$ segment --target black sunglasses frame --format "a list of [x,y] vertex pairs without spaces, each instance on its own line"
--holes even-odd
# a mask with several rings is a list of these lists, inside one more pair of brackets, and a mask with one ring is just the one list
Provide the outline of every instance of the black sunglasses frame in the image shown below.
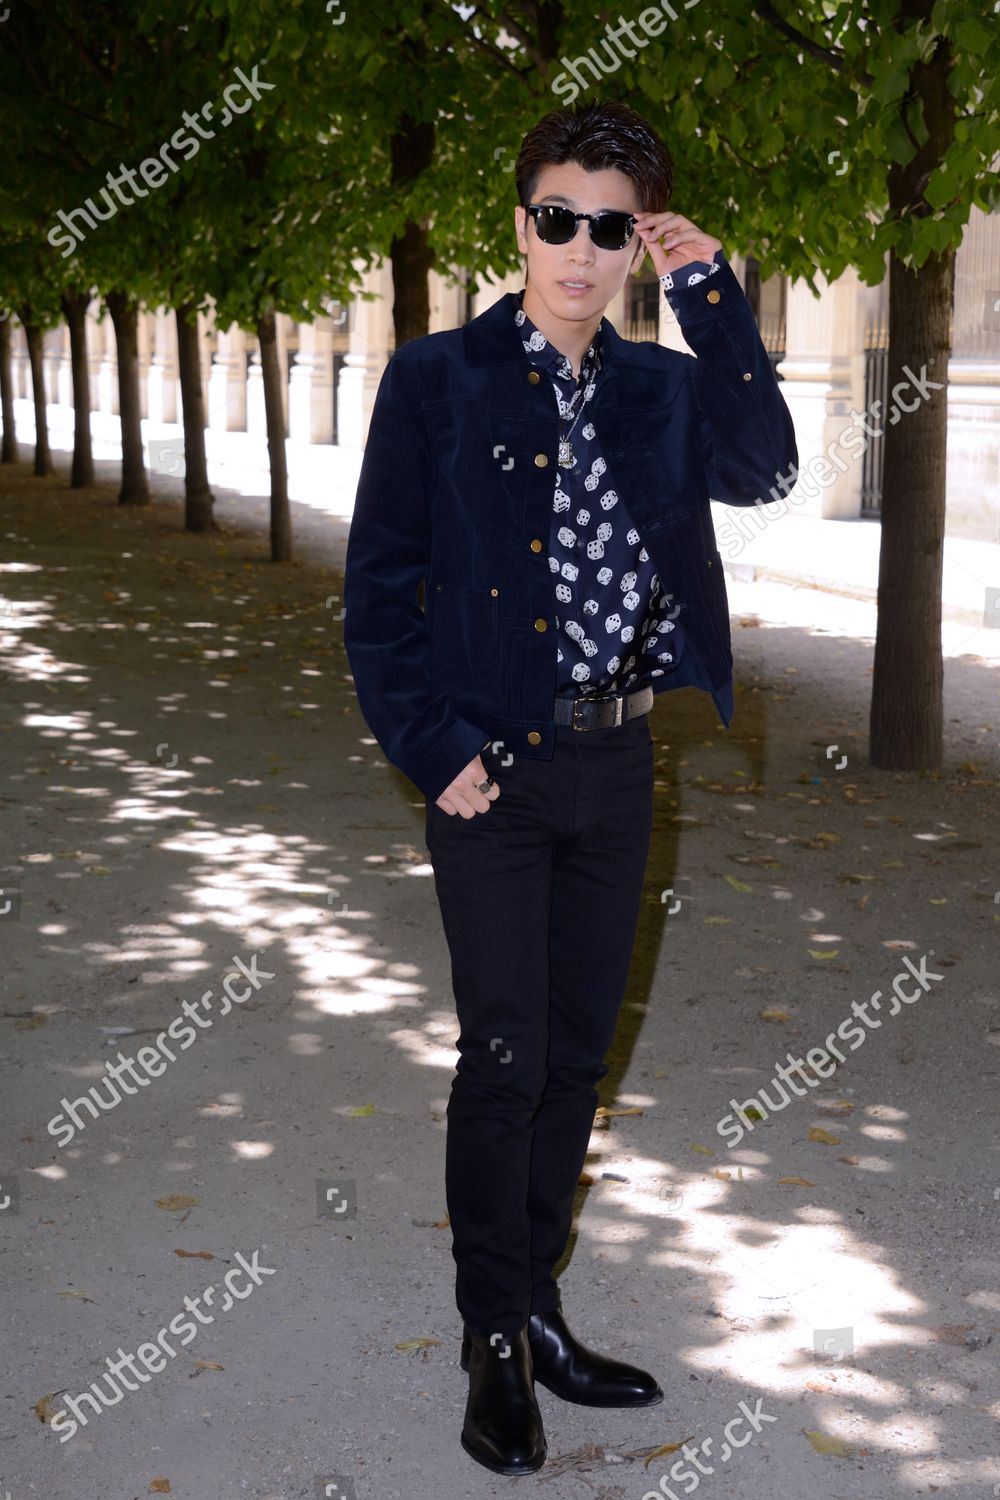
[[[550,204],[529,204],[523,206],[527,215],[531,216],[535,222],[536,232],[543,243],[559,245],[569,243],[575,238],[580,220],[587,221],[591,239],[598,248],[615,251],[626,249],[630,243],[635,231],[635,216],[621,211],[604,210],[596,214],[576,213],[564,205]],[[568,216],[572,221],[572,231],[564,235],[543,232],[539,229],[539,215],[544,211],[553,215]],[[601,241],[602,225],[606,228],[611,220],[624,220],[628,227],[627,235],[624,241],[608,244]]]

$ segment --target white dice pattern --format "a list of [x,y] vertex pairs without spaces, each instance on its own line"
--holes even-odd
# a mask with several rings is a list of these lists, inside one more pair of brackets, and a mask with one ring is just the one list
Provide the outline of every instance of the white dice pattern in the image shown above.
[[[564,686],[571,680],[585,697],[623,691],[664,675],[664,667],[652,667],[652,662],[675,664],[675,654],[662,649],[665,635],[674,630],[673,594],[662,595],[660,580],[637,527],[632,522],[612,485],[597,494],[611,476],[599,446],[593,421],[578,421],[582,409],[594,396],[602,363],[600,329],[583,359],[579,378],[574,377],[570,361],[553,347],[518,306],[514,318],[527,356],[549,375],[561,420],[560,436],[567,434],[576,461],[571,469],[559,462],[552,506],[553,515],[566,518],[551,529],[548,561],[559,611],[555,614],[558,679]],[[677,285],[693,284],[705,277],[683,268]],[[595,494],[603,520],[592,526],[594,511],[584,499]],[[620,654],[620,649],[633,643],[643,662],[636,672],[638,656]],[[673,275],[660,278],[666,292],[675,286]],[[579,619],[585,619],[594,635],[588,635]],[[631,616],[635,623],[623,624],[623,616]]]

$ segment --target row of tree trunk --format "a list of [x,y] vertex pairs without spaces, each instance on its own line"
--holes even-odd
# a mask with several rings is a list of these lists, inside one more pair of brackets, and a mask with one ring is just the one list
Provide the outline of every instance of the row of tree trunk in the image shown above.
[[[205,411],[195,305],[187,304],[175,309],[185,462],[185,529],[195,532],[218,530],[213,514],[214,498],[208,482],[205,436]],[[147,505],[151,499],[143,452],[138,351],[138,303],[124,291],[110,292],[105,300],[115,329],[122,453],[119,505]],[[289,560],[293,554],[285,446],[286,433],[274,313],[270,311],[261,315],[257,327],[261,355],[271,493],[271,557],[277,561]],[[70,337],[74,422],[74,446],[69,484],[74,490],[92,487],[95,479],[90,424],[91,401],[86,336],[86,313],[91,299],[88,293],[65,293],[62,298],[62,309]],[[43,331],[30,306],[22,306],[17,313],[25,334],[32,382],[35,422],[34,474],[43,477],[54,473],[49,441],[43,367]],[[10,323],[0,320],[0,416],[3,428],[0,463],[18,463],[12,377]]]

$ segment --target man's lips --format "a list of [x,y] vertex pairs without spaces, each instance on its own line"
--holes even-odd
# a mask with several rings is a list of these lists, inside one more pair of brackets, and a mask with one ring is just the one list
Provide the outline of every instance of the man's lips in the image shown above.
[[589,289],[594,285],[581,279],[571,278],[561,278],[557,284],[575,289]]

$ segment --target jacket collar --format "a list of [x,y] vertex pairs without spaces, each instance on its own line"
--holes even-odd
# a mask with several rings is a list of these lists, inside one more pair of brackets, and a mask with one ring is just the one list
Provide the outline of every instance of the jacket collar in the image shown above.
[[[462,327],[465,355],[469,365],[478,366],[520,362],[526,358],[514,320],[514,314],[519,304],[518,293],[507,292],[490,307]],[[650,356],[641,346],[620,336],[606,317],[602,317],[600,325],[602,336],[602,357],[606,376],[614,372],[619,364],[650,364]]]

